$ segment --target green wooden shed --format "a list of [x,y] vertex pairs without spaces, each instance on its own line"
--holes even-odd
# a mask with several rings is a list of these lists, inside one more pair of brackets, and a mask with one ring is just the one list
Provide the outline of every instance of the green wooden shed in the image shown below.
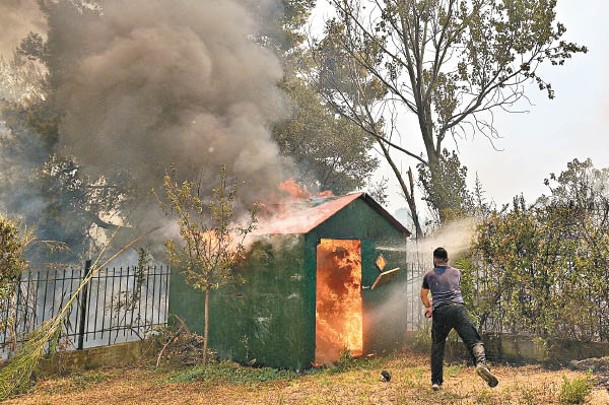
[[[404,290],[406,257],[406,240],[410,232],[380,205],[364,192],[344,196],[319,198],[273,207],[279,213],[261,226],[241,268],[235,270],[243,281],[212,292],[210,302],[210,346],[220,357],[250,364],[300,370],[316,365],[336,361],[348,349],[353,356],[363,356],[390,350],[403,343],[406,329],[404,312],[406,296]],[[183,318],[193,332],[203,333],[203,294],[187,286],[177,270],[170,279],[169,313]]]

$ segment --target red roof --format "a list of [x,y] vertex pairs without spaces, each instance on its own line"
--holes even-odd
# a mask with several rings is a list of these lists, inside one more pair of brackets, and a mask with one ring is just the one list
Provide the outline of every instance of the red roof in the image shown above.
[[255,232],[257,234],[304,234],[309,232],[323,223],[338,212],[356,200],[361,198],[380,214],[384,216],[397,229],[406,236],[410,236],[410,232],[380,205],[365,193],[360,192],[336,197],[322,197],[309,199],[304,201],[277,205],[276,208],[277,214],[267,221],[261,220],[259,225]]

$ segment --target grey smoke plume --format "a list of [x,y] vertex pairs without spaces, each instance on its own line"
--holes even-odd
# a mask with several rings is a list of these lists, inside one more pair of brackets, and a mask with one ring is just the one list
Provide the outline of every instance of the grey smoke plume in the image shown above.
[[36,32],[42,34],[46,32],[46,21],[35,0],[2,0],[0,3],[0,25],[1,29],[0,36],[0,55],[5,59],[10,59],[23,38],[27,36],[30,32]]
[[72,64],[58,79],[58,106],[65,114],[60,125],[60,150],[74,155],[89,173],[109,177],[128,171],[142,188],[157,186],[168,168],[173,165],[179,175],[190,174],[194,176],[199,171],[217,172],[225,164],[229,173],[246,182],[239,191],[246,203],[260,199],[280,181],[284,163],[270,135],[269,126],[283,115],[283,98],[276,85],[282,76],[280,65],[274,55],[250,40],[258,28],[245,7],[232,0],[110,0],[103,3],[100,17],[76,23],[59,15],[52,26],[61,38],[67,38],[65,52]]

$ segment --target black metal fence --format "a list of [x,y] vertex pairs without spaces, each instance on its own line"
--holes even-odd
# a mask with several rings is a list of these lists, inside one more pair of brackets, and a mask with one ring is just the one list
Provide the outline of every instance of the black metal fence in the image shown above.
[[[166,324],[168,301],[170,269],[165,266],[129,266],[116,268],[105,268],[96,273],[81,291],[64,322],[59,345],[64,349],[79,349],[135,340],[142,338],[157,326]],[[90,268],[89,263],[81,269],[48,269],[37,271],[30,271],[22,275],[12,296],[0,303],[0,356],[5,357],[23,342],[27,335],[46,321],[54,318],[78,289]]]

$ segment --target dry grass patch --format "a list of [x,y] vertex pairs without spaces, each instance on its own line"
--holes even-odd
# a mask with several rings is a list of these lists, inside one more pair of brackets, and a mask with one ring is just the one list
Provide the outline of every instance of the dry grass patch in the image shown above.
[[[178,370],[142,368],[98,370],[68,377],[46,379],[38,382],[29,394],[6,401],[10,404],[71,404],[94,403],[135,404],[364,404],[558,404],[565,376],[569,381],[587,376],[584,372],[565,370],[547,370],[539,366],[508,367],[500,366],[492,368],[500,380],[498,388],[490,389],[476,375],[473,368],[462,365],[452,365],[445,368],[445,381],[443,389],[435,393],[430,388],[429,358],[419,355],[406,354],[388,358],[355,361],[342,369],[333,368],[311,371],[300,375],[268,369],[246,368],[227,363],[216,365],[211,369],[191,368]],[[609,397],[605,389],[595,389],[585,399],[588,404],[609,404]],[[392,377],[390,382],[383,382],[379,373],[388,369]]]

